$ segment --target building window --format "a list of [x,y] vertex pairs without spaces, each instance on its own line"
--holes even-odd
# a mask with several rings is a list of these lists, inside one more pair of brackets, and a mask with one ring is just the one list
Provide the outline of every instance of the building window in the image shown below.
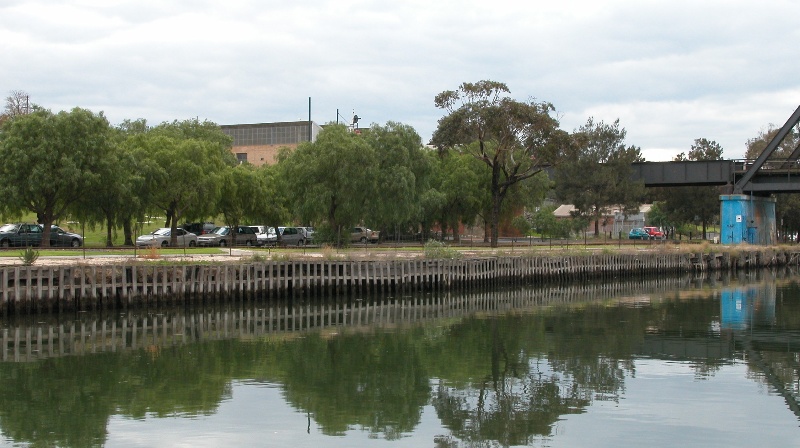
[[236,155],[238,163],[247,163],[247,153],[237,153]]

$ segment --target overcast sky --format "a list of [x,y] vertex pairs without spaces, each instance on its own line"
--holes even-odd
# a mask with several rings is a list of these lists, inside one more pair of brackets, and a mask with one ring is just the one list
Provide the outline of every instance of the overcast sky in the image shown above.
[[13,89],[27,92],[33,102],[57,112],[77,106],[104,113],[113,125],[125,119],[146,118],[150,124],[197,117],[223,124],[307,120],[311,98],[311,118],[320,124],[351,119],[354,112],[362,118],[360,126],[396,120],[413,126],[427,143],[443,113],[432,103],[437,92],[456,89],[461,82],[488,79],[506,83],[515,99],[545,101],[554,104],[563,129],[573,131],[590,117],[610,123],[617,119],[627,131],[626,143],[639,146],[647,160],[668,160],[688,150],[696,137],[720,142],[726,158],[742,158],[746,142],[772,125],[781,126],[800,104],[800,79],[798,57],[800,1],[571,1],[549,2],[496,0],[378,1],[229,1],[0,0],[0,92],[4,98]]

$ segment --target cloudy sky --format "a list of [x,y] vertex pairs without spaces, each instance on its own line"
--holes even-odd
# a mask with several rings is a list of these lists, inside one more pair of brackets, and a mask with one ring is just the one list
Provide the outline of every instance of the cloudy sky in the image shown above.
[[773,0],[758,1],[599,1],[563,0],[558,2],[445,0],[429,1],[229,1],[0,0],[0,92],[4,98],[13,90],[26,91],[34,103],[56,111],[78,106],[105,113],[113,125],[125,119],[146,118],[150,124],[197,117],[223,124],[305,120],[309,115],[318,123],[350,120],[354,112],[362,118],[361,125],[398,121],[412,125],[427,143],[443,113],[432,104],[437,92],[456,89],[461,82],[488,79],[506,83],[517,100],[549,101],[555,106],[562,128],[572,132],[590,117],[610,123],[617,119],[627,131],[626,143],[640,146],[647,160],[668,160],[689,149],[695,138],[713,139],[723,146],[726,158],[742,158],[746,141],[773,125],[781,126],[800,104],[800,77],[797,70],[800,2]]

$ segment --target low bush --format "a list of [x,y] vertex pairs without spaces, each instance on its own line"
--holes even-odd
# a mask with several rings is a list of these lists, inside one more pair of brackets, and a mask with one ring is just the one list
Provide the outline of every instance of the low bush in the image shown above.
[[457,250],[446,245],[445,243],[431,239],[426,242],[424,246],[424,256],[428,259],[456,259],[461,258],[462,254]]
[[34,264],[39,257],[39,251],[32,248],[33,247],[27,247],[19,256],[19,258],[22,262],[24,266],[30,266]]

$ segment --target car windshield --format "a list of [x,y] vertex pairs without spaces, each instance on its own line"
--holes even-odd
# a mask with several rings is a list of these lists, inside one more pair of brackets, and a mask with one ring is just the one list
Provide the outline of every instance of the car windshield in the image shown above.
[[0,232],[12,232],[16,231],[17,227],[17,225],[11,224],[6,224],[1,227],[0,228]]
[[218,227],[214,229],[212,233],[223,236],[229,234],[230,229],[227,227]]
[[169,236],[170,234],[170,229],[168,228],[162,228],[157,230],[152,233],[153,235],[162,236]]

